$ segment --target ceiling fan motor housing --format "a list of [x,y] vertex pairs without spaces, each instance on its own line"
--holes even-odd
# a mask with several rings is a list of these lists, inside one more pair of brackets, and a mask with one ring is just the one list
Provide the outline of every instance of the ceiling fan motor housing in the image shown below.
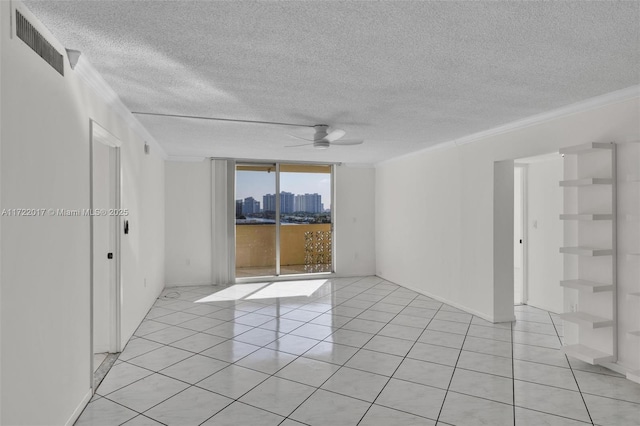
[[315,125],[314,128],[315,129],[314,140],[317,141],[324,139],[328,134],[327,129],[328,131],[328,125]]
[[330,146],[330,142],[324,139],[319,139],[321,140],[315,140],[313,144],[314,148],[319,149],[328,149]]

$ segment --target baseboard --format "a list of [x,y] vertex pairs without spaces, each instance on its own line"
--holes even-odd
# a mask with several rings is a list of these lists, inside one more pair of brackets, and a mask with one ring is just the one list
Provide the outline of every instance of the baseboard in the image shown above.
[[615,363],[607,363],[597,364],[603,367],[607,368],[615,372],[624,376],[628,373],[632,371],[632,369],[631,369],[619,364],[617,362]]
[[91,399],[93,395],[92,391],[90,388],[87,393],[83,398],[68,420],[65,424],[65,426],[72,426],[77,420]]
[[561,311],[560,312],[555,309],[550,307],[551,306],[545,306],[545,304],[541,304],[534,301],[528,300],[526,303],[527,306],[529,306],[540,309],[544,310],[557,314],[559,314]]
[[177,283],[169,284],[165,285],[164,289],[171,288],[176,288],[194,286],[215,286],[209,281],[205,282],[193,283]]
[[383,277],[379,277],[400,286],[416,292],[420,294],[431,298],[438,301],[454,307],[481,318],[487,321],[492,323],[507,322],[512,322],[516,320],[514,314],[510,317],[498,317],[494,318],[493,316],[480,312],[463,305],[456,302],[451,301],[439,296],[411,286],[398,283],[394,282]]

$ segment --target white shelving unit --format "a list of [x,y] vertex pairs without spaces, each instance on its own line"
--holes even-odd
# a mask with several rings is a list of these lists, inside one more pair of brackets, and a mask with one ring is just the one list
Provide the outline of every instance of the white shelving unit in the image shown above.
[[564,254],[572,254],[576,255],[593,257],[598,256],[605,256],[612,255],[614,251],[613,249],[598,248],[592,247],[579,246],[577,247],[564,247],[560,248],[560,252]]
[[589,327],[589,328],[593,329],[605,327],[609,327],[613,325],[614,321],[611,319],[604,318],[582,312],[571,312],[559,314],[563,320],[574,323]]
[[581,178],[583,179],[565,180],[560,182],[560,186],[565,187],[578,187],[594,185],[611,185],[613,182],[613,180],[609,178]]
[[[640,193],[640,188],[637,187],[640,180],[636,170],[635,172],[628,174],[621,179],[623,186],[623,190],[631,190],[637,193]],[[628,292],[630,305],[632,310],[636,311],[640,310],[640,292],[638,287],[636,286],[634,291]],[[624,220],[636,223],[640,222],[640,216],[637,209],[630,214],[625,215]],[[640,370],[636,370],[627,373],[626,378],[640,384]],[[627,252],[625,255],[625,261],[633,261],[638,265],[638,257],[640,253],[634,252]],[[638,324],[638,328],[627,331],[627,334],[636,339],[640,339],[640,324]],[[632,247],[632,251],[637,251],[637,245]],[[638,241],[637,236],[634,241]]]
[[614,360],[613,355],[599,351],[589,347],[578,344],[573,345],[563,346],[563,351],[566,355],[583,361],[593,365],[611,362]]
[[577,325],[577,330],[567,339],[572,342],[562,347],[566,355],[591,364],[614,363],[617,359],[616,244],[616,147],[614,143],[589,143],[559,150],[565,160],[565,178],[559,183],[564,190],[564,212],[559,218],[565,222],[564,245],[559,252],[565,254],[564,279],[560,282],[561,286],[570,292],[570,310],[560,315],[564,321]]
[[561,220],[587,220],[591,221],[598,220],[613,220],[613,214],[561,214],[560,217]]
[[602,283],[585,280],[575,279],[571,280],[564,280],[560,282],[561,287],[570,288],[586,292],[595,293],[601,292],[612,291],[613,289],[613,285],[609,283]]

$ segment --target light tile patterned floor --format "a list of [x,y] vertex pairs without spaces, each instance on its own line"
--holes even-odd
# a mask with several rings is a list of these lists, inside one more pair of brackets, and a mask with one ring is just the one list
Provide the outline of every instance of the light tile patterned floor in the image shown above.
[[496,325],[376,277],[332,279],[309,297],[296,297],[193,303],[221,288],[211,287],[189,287],[166,290],[148,314],[76,424],[81,425],[248,425],[402,426],[407,425],[600,425],[623,426],[640,425],[640,386],[608,370],[571,360],[560,354],[561,321],[553,314],[528,306],[516,306],[517,322]]

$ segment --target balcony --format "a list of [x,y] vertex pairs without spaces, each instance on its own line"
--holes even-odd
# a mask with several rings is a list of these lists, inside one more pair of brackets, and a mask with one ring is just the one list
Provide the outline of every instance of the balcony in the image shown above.
[[[332,254],[331,224],[282,224],[280,228],[281,250],[281,275],[310,273],[331,272]],[[237,224],[236,229],[236,277],[240,278],[260,276],[271,276],[275,274],[276,243],[275,239],[276,231],[274,224]]]

